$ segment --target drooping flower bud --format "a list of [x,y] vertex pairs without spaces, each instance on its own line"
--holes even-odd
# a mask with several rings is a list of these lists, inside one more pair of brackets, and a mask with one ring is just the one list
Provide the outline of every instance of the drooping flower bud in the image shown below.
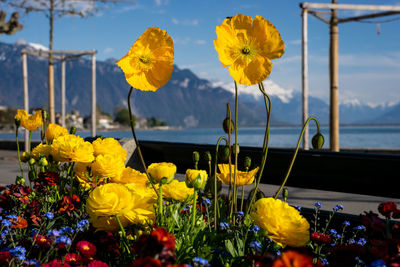
[[323,135],[319,132],[315,134],[312,139],[312,145],[314,149],[320,149],[322,148],[324,143],[324,139]]
[[286,187],[284,189],[283,187],[282,194],[283,199],[286,203],[288,197],[289,191]]
[[198,163],[200,159],[200,157],[199,152],[195,151],[194,151],[192,156],[193,160],[194,163]]
[[244,160],[244,167],[245,169],[249,169],[251,165],[251,158],[247,156],[246,156]]
[[17,128],[19,127],[21,123],[21,119],[19,118],[15,118],[15,124]]
[[49,117],[49,114],[46,110],[42,110],[42,115],[43,121],[47,121]]
[[240,150],[239,144],[234,144],[233,143],[232,148],[233,153],[238,154],[239,154]]
[[229,118],[225,118],[223,122],[223,126],[224,132],[228,134],[229,132],[229,120],[230,122],[230,133],[232,134],[234,131],[234,123],[231,119],[230,121]]
[[75,126],[71,126],[69,133],[71,134],[75,134],[77,130]]
[[20,156],[20,158],[21,162],[22,162],[26,163],[30,158],[30,154],[27,152],[23,152]]
[[204,154],[204,157],[207,162],[209,162],[213,159],[212,158],[210,151],[206,151]]
[[228,160],[230,154],[230,150],[228,146],[224,146],[223,148],[218,151],[218,156],[220,161],[225,162]]

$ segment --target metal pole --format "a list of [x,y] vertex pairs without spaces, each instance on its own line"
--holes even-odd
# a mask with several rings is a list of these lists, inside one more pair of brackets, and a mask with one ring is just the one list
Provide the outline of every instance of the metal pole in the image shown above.
[[[302,121],[303,125],[304,125],[309,116],[308,111],[308,10],[303,8],[302,15],[302,110],[303,112],[302,117]],[[309,148],[309,128],[307,124],[304,132],[303,141],[303,149],[308,150]]]
[[[25,53],[22,54],[23,73],[23,77],[24,97],[24,108],[28,113],[29,111],[29,100],[28,83],[28,79],[27,60],[27,54]],[[24,147],[26,152],[28,152],[29,146],[28,147],[29,138],[29,134],[28,130],[25,129],[25,145]]]
[[66,88],[66,73],[65,69],[66,61],[65,63],[65,58],[64,56],[61,62],[61,124],[64,128],[66,126],[65,123],[65,106]]
[[[330,33],[330,64],[329,62],[330,70],[330,148],[332,151],[339,152],[339,105],[338,100],[339,96],[338,89],[338,36],[337,10],[331,10]],[[332,4],[337,4],[337,0],[332,0]]]
[[92,137],[96,136],[96,56],[94,52],[92,55],[92,117],[91,133]]

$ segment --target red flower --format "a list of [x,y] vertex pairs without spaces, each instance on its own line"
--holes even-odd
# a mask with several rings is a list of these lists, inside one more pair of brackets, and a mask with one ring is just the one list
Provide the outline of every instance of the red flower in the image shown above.
[[28,225],[27,220],[18,216],[17,220],[11,219],[10,221],[13,223],[12,228],[16,228],[23,229],[27,227]]
[[332,239],[331,238],[329,235],[323,233],[315,232],[313,234],[312,232],[310,239],[315,242],[319,244],[323,244],[330,243]]
[[79,197],[74,194],[72,197],[68,196],[64,196],[62,201],[60,203],[60,210],[59,208],[58,213],[62,213],[65,212],[69,213],[69,212],[74,210],[76,205],[77,205],[81,202],[80,201]]
[[88,265],[88,267],[109,267],[106,263],[98,260],[95,260],[91,261]]
[[75,253],[69,253],[65,255],[64,262],[72,265],[77,265],[81,264],[82,258],[81,260],[81,256]]
[[11,261],[12,257],[10,253],[8,252],[10,251],[4,251],[0,252],[0,266],[9,266],[9,262]]
[[67,263],[65,262],[64,264],[61,260],[57,259],[54,259],[56,260],[53,260],[44,265],[44,267],[69,267],[71,266]]
[[42,172],[38,174],[39,182],[46,186],[48,185],[50,186],[54,186],[58,184],[60,178],[58,173],[56,172]]
[[311,256],[292,250],[286,250],[288,251],[284,252],[280,258],[274,261],[273,266],[274,267],[313,267],[313,260]]
[[161,261],[152,257],[146,256],[148,257],[143,258],[139,258],[137,259],[129,265],[126,267],[161,267],[162,265]]
[[154,237],[155,237],[158,242],[170,250],[175,250],[175,244],[176,246],[175,237],[169,233],[163,228],[156,228],[149,234]]
[[89,258],[93,257],[96,253],[96,249],[95,245],[87,241],[79,241],[76,246],[76,248],[81,254],[87,258]]
[[42,248],[47,248],[51,247],[52,243],[53,242],[51,238],[38,234],[36,234],[33,239],[34,239],[35,244]]
[[393,212],[396,212],[397,208],[397,206],[395,202],[389,201],[390,202],[381,203],[379,204],[378,209],[379,213],[386,217],[386,218],[390,218]]
[[386,230],[386,226],[384,221],[380,218],[379,219],[378,214],[374,213],[370,211],[369,213],[365,212],[365,215],[361,215],[361,224],[362,224],[366,227],[378,233],[381,233],[385,231]]

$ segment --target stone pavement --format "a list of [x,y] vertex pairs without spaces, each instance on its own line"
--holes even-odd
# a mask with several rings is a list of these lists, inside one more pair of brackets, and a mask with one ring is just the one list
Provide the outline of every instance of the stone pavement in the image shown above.
[[[331,210],[335,205],[340,204],[344,206],[343,213],[356,214],[356,215],[361,214],[365,211],[372,211],[377,212],[377,208],[380,202],[393,201],[400,205],[400,199],[392,199],[381,197],[345,193],[328,191],[317,190],[300,188],[288,187],[289,193],[288,203],[292,205],[297,205],[308,208],[312,208],[315,202],[322,202],[322,210]],[[0,150],[0,184],[4,185],[14,183],[16,176],[20,174],[18,161],[17,160],[17,152],[13,150]],[[267,196],[272,196],[279,187],[275,185],[261,184],[261,189],[265,194]],[[244,195],[247,196],[247,191]],[[25,175],[26,173],[26,167],[25,169]]]

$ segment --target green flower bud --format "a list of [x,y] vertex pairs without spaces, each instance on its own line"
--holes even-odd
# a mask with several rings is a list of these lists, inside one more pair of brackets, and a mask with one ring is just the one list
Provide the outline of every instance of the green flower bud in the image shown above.
[[23,176],[17,176],[16,181],[15,179],[15,184],[21,185],[25,185],[25,180]]
[[34,158],[30,158],[28,162],[30,166],[31,165],[34,165],[36,161],[35,160]]
[[192,156],[193,160],[194,163],[198,163],[200,159],[200,157],[199,152],[195,151],[194,151]]
[[320,149],[322,148],[324,143],[324,139],[323,135],[319,132],[313,136],[312,141],[312,145],[314,149]]
[[240,150],[239,144],[234,144],[233,143],[232,148],[233,153],[238,154],[239,154]]
[[[223,122],[223,126],[224,132],[228,134],[229,132],[229,118],[225,118]],[[233,133],[234,131],[234,123],[231,119],[230,121],[230,127],[231,125],[230,133]]]
[[212,161],[212,157],[210,151],[206,151],[204,154],[204,157],[207,162],[208,162]]
[[247,156],[246,156],[244,160],[244,167],[247,169],[249,169],[251,165],[251,158]]
[[48,162],[46,158],[41,158],[39,161],[39,166],[43,166],[43,167],[48,165]]
[[30,160],[30,154],[28,152],[23,152],[20,156],[20,158],[21,162],[25,162],[24,163],[28,162],[29,158]]
[[49,117],[49,114],[46,110],[42,109],[42,117],[44,121],[47,121]]
[[20,118],[15,118],[15,124],[17,128],[20,126],[21,122]]
[[283,200],[286,202],[288,197],[289,191],[287,188],[283,188],[282,193]]
[[223,148],[218,151],[218,156],[220,161],[225,162],[228,160],[230,154],[230,150],[228,146],[224,146]]
[[71,126],[69,133],[71,134],[75,134],[77,130],[75,126]]

